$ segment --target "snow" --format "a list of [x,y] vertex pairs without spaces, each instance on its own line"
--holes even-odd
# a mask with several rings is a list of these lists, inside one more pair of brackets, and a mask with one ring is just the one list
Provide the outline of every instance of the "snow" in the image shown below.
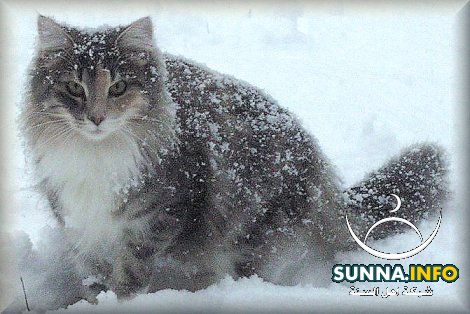
[[[465,227],[462,193],[463,185],[458,176],[462,172],[459,110],[463,106],[458,100],[458,81],[456,8],[436,11],[392,11],[386,14],[333,5],[321,10],[309,5],[299,4],[290,7],[269,5],[231,5],[233,10],[220,8],[187,10],[180,5],[153,5],[124,4],[126,8],[107,7],[103,4],[93,4],[94,9],[71,3],[67,10],[51,4],[25,4],[7,3],[10,28],[11,58],[16,61],[8,82],[13,91],[24,85],[26,70],[34,48],[36,13],[52,15],[69,24],[84,27],[124,24],[148,14],[153,18],[158,46],[164,51],[191,59],[259,87],[300,118],[306,128],[316,136],[325,153],[335,165],[346,186],[351,185],[405,147],[416,142],[433,141],[442,144],[449,153],[452,168],[451,183],[456,196],[443,213],[443,225],[434,242],[424,251],[412,258],[400,262],[404,264],[452,263],[458,266],[464,278],[467,267],[461,253],[466,249],[460,237]],[[163,311],[311,310],[358,310],[364,308],[371,311],[385,308],[391,310],[462,309],[463,278],[452,284],[432,283],[435,295],[429,299],[404,297],[384,300],[348,296],[349,286],[328,281],[313,280],[312,285],[289,287],[276,286],[257,277],[234,280],[228,277],[219,283],[197,292],[166,290],[119,303],[112,292],[100,293],[98,306],[81,301],[64,312],[70,312],[148,309],[153,308]],[[32,191],[31,182],[19,141],[13,139],[9,144],[16,147],[10,158],[15,166],[13,173],[8,173],[15,209],[10,228],[26,232],[37,246],[43,226],[55,224],[44,200]],[[373,246],[395,252],[417,245],[417,236],[411,231],[405,234],[374,242]],[[338,255],[338,261],[345,264],[382,262],[359,250]],[[425,238],[431,233],[436,221],[422,222],[419,228]],[[7,94],[12,105],[21,103],[21,94]],[[359,287],[387,286],[387,284],[361,283]],[[16,114],[11,106],[10,118]]]

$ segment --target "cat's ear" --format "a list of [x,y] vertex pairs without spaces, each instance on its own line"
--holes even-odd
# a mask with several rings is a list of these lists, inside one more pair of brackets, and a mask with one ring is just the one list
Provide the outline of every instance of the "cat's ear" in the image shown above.
[[39,46],[40,50],[45,51],[51,51],[65,49],[70,47],[73,43],[72,39],[66,32],[63,27],[52,19],[41,15],[38,18],[37,24],[39,37]]
[[150,17],[144,17],[134,22],[127,27],[121,32],[116,41],[119,46],[126,47],[144,50],[149,50],[153,48],[153,27],[152,22]]

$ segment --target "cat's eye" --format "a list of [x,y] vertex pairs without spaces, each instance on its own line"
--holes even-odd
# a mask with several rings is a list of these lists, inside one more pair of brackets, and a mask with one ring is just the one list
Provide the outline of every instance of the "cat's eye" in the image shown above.
[[127,84],[122,80],[120,81],[118,81],[111,86],[110,85],[109,91],[109,95],[113,97],[117,97],[123,95],[125,92],[127,88]]
[[68,81],[66,85],[67,90],[72,96],[77,97],[82,97],[85,95],[85,91],[82,85],[74,81]]

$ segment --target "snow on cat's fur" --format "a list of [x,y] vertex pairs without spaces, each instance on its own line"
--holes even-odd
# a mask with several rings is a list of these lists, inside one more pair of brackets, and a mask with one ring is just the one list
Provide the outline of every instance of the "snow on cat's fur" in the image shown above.
[[436,210],[445,198],[445,165],[441,150],[434,145],[424,145],[405,152],[348,192],[345,201],[338,179],[314,138],[301,127],[294,117],[268,96],[248,84],[212,72],[189,61],[160,54],[153,41],[151,19],[144,18],[128,26],[97,31],[76,29],[58,24],[49,18],[39,17],[39,50],[31,68],[29,95],[22,116],[23,131],[37,174],[40,190],[46,195],[70,246],[66,253],[77,269],[73,276],[80,278],[98,278],[90,293],[78,286],[75,296],[41,305],[41,300],[31,300],[39,307],[61,307],[78,298],[87,298],[100,289],[111,289],[121,297],[140,292],[169,288],[196,290],[205,287],[229,274],[235,277],[255,275],[282,285],[302,282],[304,270],[319,264],[329,265],[337,251],[351,248],[350,236],[340,221],[349,205],[356,210],[350,218],[358,229],[366,222],[382,214],[373,208],[390,206],[389,193],[396,193],[405,200],[415,199],[420,211],[407,207],[408,220],[418,220],[426,213]]

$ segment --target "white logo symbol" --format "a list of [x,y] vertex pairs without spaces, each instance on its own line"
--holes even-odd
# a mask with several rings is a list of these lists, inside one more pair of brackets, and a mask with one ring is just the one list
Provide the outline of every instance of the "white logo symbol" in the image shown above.
[[[441,223],[442,218],[442,214],[440,211],[439,219],[435,228],[429,238],[423,242],[423,238],[421,233],[416,227],[416,226],[409,221],[405,219],[397,217],[391,217],[382,219],[377,222],[371,226],[366,235],[363,242],[359,239],[352,229],[350,225],[349,221],[346,214],[346,220],[349,231],[354,240],[359,244],[359,246],[372,255],[383,259],[396,260],[408,258],[417,254],[426,248],[432,241],[437,234]],[[419,236],[421,241],[420,245],[408,251],[400,253],[387,253],[376,250],[366,245],[366,242],[369,235],[376,227],[384,223],[389,221],[393,221],[400,222],[404,223],[412,228]],[[395,197],[397,201],[397,206],[389,213],[396,213],[401,206],[401,200],[398,196],[394,194],[389,194],[394,197]]]

